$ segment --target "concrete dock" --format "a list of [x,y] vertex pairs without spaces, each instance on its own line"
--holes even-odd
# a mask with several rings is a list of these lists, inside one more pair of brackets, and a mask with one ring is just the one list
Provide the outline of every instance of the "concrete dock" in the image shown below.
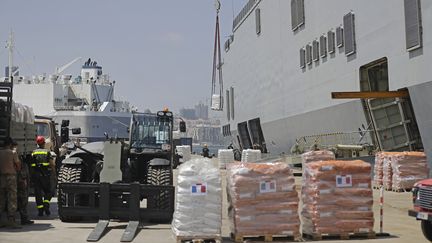
[[[38,219],[33,196],[30,200],[29,209],[31,217],[35,220],[35,224],[30,226],[25,226],[21,229],[12,229],[0,228],[0,243],[19,243],[23,242],[34,243],[47,243],[86,242],[87,237],[96,225],[96,222],[72,223],[63,223],[58,219],[56,202],[55,197],[52,202],[52,216],[39,218]],[[391,234],[391,237],[372,239],[352,239],[348,242],[383,242],[402,243],[408,242],[412,243],[429,242],[423,237],[420,226],[420,223],[413,218],[408,216],[407,212],[412,206],[411,192],[399,193],[385,191],[384,216],[384,231]],[[175,242],[171,229],[170,224],[143,224],[133,242],[151,242],[170,243]],[[109,230],[102,238],[99,242],[103,243],[120,242],[120,239],[127,225],[127,222],[113,222],[109,224]],[[225,170],[222,171],[223,181],[224,197],[223,226],[222,231],[225,242],[232,242],[229,237],[229,222],[227,214],[227,203],[225,189]],[[374,195],[375,231],[379,233],[379,191],[374,189]],[[341,240],[325,240],[325,242],[346,242]],[[301,178],[297,177],[296,182],[299,186],[301,183]]]

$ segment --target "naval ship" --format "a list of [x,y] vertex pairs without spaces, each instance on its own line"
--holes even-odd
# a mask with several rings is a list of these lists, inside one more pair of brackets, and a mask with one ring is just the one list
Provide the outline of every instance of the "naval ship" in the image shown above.
[[[55,74],[49,75],[40,75],[31,77],[19,76],[17,71],[13,72],[18,68],[11,69],[13,73],[13,101],[32,107],[35,115],[52,118],[58,124],[62,124],[62,120],[69,120],[69,128],[81,128],[80,134],[70,134],[71,139],[78,139],[82,143],[102,141],[108,137],[128,138],[128,129],[130,122],[132,107],[129,102],[115,99],[114,91],[115,85],[115,81],[111,81],[108,75],[103,73],[101,66],[89,58],[82,66],[80,75],[76,77],[72,77],[72,75],[59,75],[58,68]],[[43,128],[39,127],[39,135],[44,133]],[[81,59],[77,58],[66,66],[67,66]]]
[[[326,136],[344,133],[353,135],[359,144],[372,143],[382,150],[395,151],[424,149],[432,159],[432,103],[430,99],[432,92],[432,73],[431,69],[432,51],[432,0],[325,0],[249,0],[235,18],[232,27],[232,35],[225,41],[223,62],[219,65],[223,68],[223,122],[222,131],[225,138],[239,147],[250,148],[256,143],[266,152],[277,154],[286,153],[310,137]],[[332,99],[332,92],[352,92],[364,93],[378,91],[380,95],[393,93],[388,97],[355,97],[351,99]]]

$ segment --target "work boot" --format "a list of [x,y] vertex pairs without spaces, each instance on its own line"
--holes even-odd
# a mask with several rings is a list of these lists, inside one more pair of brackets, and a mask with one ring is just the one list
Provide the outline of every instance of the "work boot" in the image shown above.
[[41,217],[43,216],[44,210],[45,209],[41,208],[39,209],[38,210],[38,216]]
[[15,218],[13,217],[8,217],[8,222],[6,223],[6,227],[15,229],[19,229],[22,228],[20,225],[15,222]]
[[21,225],[29,225],[34,224],[34,221],[30,220],[27,218],[22,218],[21,221]]

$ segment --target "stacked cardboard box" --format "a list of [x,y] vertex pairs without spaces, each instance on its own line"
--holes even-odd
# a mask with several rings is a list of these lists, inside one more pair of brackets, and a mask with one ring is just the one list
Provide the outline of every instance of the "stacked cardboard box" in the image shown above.
[[372,208],[373,202],[373,198],[371,186],[371,164],[358,160],[353,161],[326,161],[312,162],[305,164],[303,176],[302,196],[303,204],[302,213],[303,233],[314,235],[315,234],[367,233],[373,232],[374,221]]
[[261,164],[253,163],[245,163],[232,163],[227,166],[227,186],[229,206],[229,212],[231,231],[235,236],[247,236],[282,235],[299,236],[300,222],[298,212],[299,199],[291,169],[284,163],[265,163]]

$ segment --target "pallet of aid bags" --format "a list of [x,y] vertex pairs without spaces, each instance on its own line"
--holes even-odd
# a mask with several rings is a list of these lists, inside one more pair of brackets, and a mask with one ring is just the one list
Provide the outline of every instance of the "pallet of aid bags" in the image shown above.
[[300,223],[298,212],[299,199],[291,169],[285,163],[248,163],[242,162],[227,165],[227,188],[229,208],[228,214],[230,221],[231,238],[236,242],[242,242],[246,240],[281,241],[298,241],[301,239],[300,230]]
[[375,238],[373,209],[373,195],[371,181],[371,164],[359,160],[349,161],[341,161],[331,160],[329,161],[322,161],[312,162],[305,164],[303,176],[302,197],[303,205],[301,211],[303,237],[311,240],[334,239],[346,240],[353,238]]
[[220,170],[211,160],[202,158],[190,160],[180,166],[178,172],[177,181],[175,210],[172,223],[172,228],[176,242],[193,242],[197,243],[204,242],[221,242],[222,206],[222,194]]

